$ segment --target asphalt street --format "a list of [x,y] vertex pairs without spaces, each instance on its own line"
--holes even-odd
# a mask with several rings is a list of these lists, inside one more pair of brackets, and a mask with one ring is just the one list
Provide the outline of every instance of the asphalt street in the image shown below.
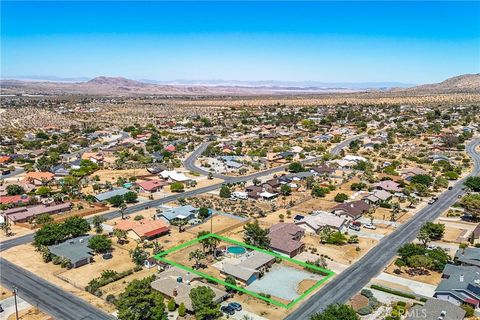
[[70,293],[56,286],[26,270],[18,267],[4,259],[0,258],[1,269],[0,280],[2,284],[11,289],[16,286],[19,297],[42,310],[56,319],[67,320],[81,320],[91,319],[93,320],[114,319],[114,317],[108,314]]
[[[435,203],[419,211],[414,217],[404,224],[399,227],[392,233],[384,238],[362,258],[340,274],[336,276],[330,281],[320,290],[299,306],[299,308],[285,318],[287,320],[308,319],[312,314],[322,311],[329,305],[335,303],[345,303],[365,286],[387,266],[402,245],[413,241],[424,223],[428,221],[433,221],[458,200],[458,196],[462,193],[462,186],[464,178],[455,184],[452,189],[444,192]],[[477,138],[468,145],[466,150],[473,160],[474,168],[470,175],[477,176],[480,174],[480,154],[475,151],[476,146],[480,145],[480,139]]]

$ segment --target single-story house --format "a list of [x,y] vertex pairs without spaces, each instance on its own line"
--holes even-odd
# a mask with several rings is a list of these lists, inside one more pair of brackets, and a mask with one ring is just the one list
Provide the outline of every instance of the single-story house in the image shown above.
[[59,244],[55,245],[48,246],[48,250],[54,255],[63,258],[68,259],[71,263],[74,269],[91,262],[93,257],[93,252],[88,246],[88,241],[91,236],[87,235],[70,239],[63,242]]
[[480,268],[480,248],[472,247],[467,247],[469,248],[462,249],[458,249],[456,252],[454,259],[456,262],[463,266],[475,266]]
[[462,266],[447,264],[444,269],[442,275],[442,280],[435,290],[434,297],[443,300],[448,301],[458,306],[464,304],[468,304],[477,309],[480,305],[480,284],[479,280],[480,268],[473,266]]
[[225,164],[226,167],[232,169],[239,169],[243,167],[244,165],[241,163],[234,161],[226,161]]
[[166,209],[157,209],[155,216],[156,219],[161,219],[169,223],[170,223],[174,220],[182,220],[189,221],[195,218],[198,212],[198,209],[190,205],[186,205],[184,206]]
[[24,180],[29,182],[35,185],[36,186],[46,185],[47,184],[54,179],[54,174],[50,172],[28,172],[25,177]]
[[182,173],[179,173],[174,170],[164,170],[166,171],[162,171],[160,174],[161,177],[167,180],[178,182],[185,182],[193,180],[189,178]]
[[398,192],[402,191],[402,189],[399,185],[399,184],[391,180],[384,180],[379,182],[378,182],[373,185],[376,189],[381,190],[383,190],[391,192]]
[[26,204],[30,201],[30,197],[29,196],[24,194],[24,195],[3,196],[0,196],[0,204],[15,204],[13,205],[20,204]]
[[251,185],[252,186],[247,186],[246,189],[245,189],[248,195],[248,197],[255,199],[261,198],[260,197],[260,193],[264,192],[263,191],[263,189],[261,186]]
[[337,205],[331,209],[331,212],[339,216],[347,216],[353,219],[353,220],[357,220],[359,218],[365,213],[369,211],[371,207],[368,203],[362,200],[356,200],[358,201],[345,202]]
[[122,195],[122,196],[129,192],[131,192],[131,190],[124,188],[120,188],[98,194],[93,196],[96,198],[95,199],[100,202],[106,201],[107,200],[113,197],[118,195]]
[[168,298],[174,298],[176,305],[184,304],[187,310],[194,312],[192,302],[189,295],[191,290],[196,287],[205,286],[211,289],[214,293],[214,303],[220,303],[228,297],[228,293],[206,282],[201,281],[202,278],[182,269],[175,267],[171,267],[157,275],[157,279],[151,283],[151,287],[161,293]]
[[141,182],[137,184],[142,191],[148,193],[154,193],[162,189],[164,186],[169,185],[169,183],[163,180],[155,179],[157,180],[152,180]]
[[220,272],[226,276],[230,275],[240,282],[246,285],[250,284],[254,281],[258,279],[260,272],[266,268],[271,266],[275,261],[275,256],[271,255],[261,252],[257,251],[253,251],[242,257],[237,259],[237,261],[227,262],[221,262],[220,265],[221,265]]
[[314,215],[307,216],[300,220],[295,222],[297,226],[303,229],[307,232],[312,233],[319,233],[322,229],[326,227],[337,230],[341,230],[345,226],[346,220],[345,218],[339,217],[335,215],[324,212],[314,212]]
[[460,307],[454,304],[440,299],[430,298],[426,302],[423,306],[418,304],[413,306],[407,313],[407,316],[405,320],[436,320],[440,319],[449,320],[464,320],[466,313],[466,311]]
[[42,214],[54,214],[64,212],[71,210],[72,206],[73,205],[69,202],[68,202],[58,204],[48,205],[43,204],[31,206],[11,208],[3,211],[2,215],[13,223],[19,223],[28,221],[30,219]]
[[117,222],[114,228],[122,230],[127,231],[127,236],[133,239],[138,240],[152,239],[169,233],[170,230],[166,223],[162,220],[153,220],[143,219],[141,220],[121,220]]
[[327,176],[334,173],[335,171],[336,170],[332,168],[325,164],[324,164],[311,168],[311,172],[317,175],[323,176]]
[[374,204],[379,202],[383,202],[389,200],[391,197],[392,199],[392,194],[384,190],[375,190],[369,195],[362,199],[365,201],[371,204]]
[[274,251],[278,253],[283,254],[291,258],[304,251],[305,244],[300,241],[304,234],[305,230],[299,227],[292,223],[277,223],[270,228],[268,236],[270,240],[270,248]]

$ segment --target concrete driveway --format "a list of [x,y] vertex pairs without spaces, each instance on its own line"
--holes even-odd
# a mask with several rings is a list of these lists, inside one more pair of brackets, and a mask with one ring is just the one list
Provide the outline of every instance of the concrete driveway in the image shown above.
[[[1,306],[4,310],[1,315],[0,318],[5,319],[6,319],[11,315],[15,313],[15,309],[14,296],[10,297],[0,301]],[[31,306],[30,304],[19,297],[17,295],[17,303],[18,309],[19,311],[27,308]]]

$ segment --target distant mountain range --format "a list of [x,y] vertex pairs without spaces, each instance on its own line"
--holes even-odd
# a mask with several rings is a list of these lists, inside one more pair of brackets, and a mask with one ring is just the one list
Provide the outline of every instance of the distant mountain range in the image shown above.
[[334,93],[369,92],[398,93],[430,93],[453,92],[480,92],[480,74],[468,74],[447,79],[441,83],[416,86],[409,84],[392,82],[352,83],[332,83],[309,81],[298,82],[282,81],[244,81],[204,80],[194,81],[180,80],[174,81],[134,80],[121,77],[110,77],[100,76],[92,79],[45,77],[50,79],[42,79],[38,76],[0,80],[2,94],[74,94],[117,95],[254,95],[277,94],[311,94]]

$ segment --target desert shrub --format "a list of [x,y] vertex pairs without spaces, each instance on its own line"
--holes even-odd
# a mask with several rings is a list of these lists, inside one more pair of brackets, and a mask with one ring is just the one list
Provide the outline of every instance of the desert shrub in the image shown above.
[[364,297],[370,298],[374,296],[373,292],[371,290],[367,289],[363,289],[362,291],[361,289],[361,295],[366,296]]
[[368,306],[360,308],[357,312],[358,314],[364,316],[372,313],[373,310],[372,309],[370,306]]

